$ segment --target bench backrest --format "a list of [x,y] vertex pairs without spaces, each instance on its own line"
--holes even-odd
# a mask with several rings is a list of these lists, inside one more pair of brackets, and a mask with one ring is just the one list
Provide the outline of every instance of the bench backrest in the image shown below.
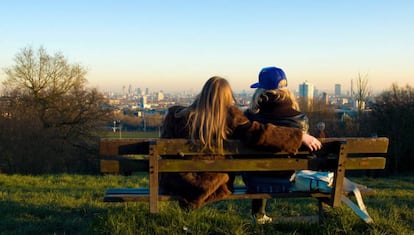
[[[175,159],[165,159],[159,163],[159,172],[201,171],[226,171],[230,172],[245,171],[292,170],[309,169],[317,170],[323,165],[328,168],[326,159],[313,158],[315,153],[313,153],[301,148],[298,154],[292,156],[284,152],[274,152],[270,150],[266,150],[248,147],[236,140],[226,143],[225,148],[225,154],[232,157],[232,165],[226,160],[204,161],[181,161],[186,159],[190,159],[194,156],[208,155],[200,151],[200,146],[194,145],[190,140],[182,139],[101,139],[100,144],[100,156],[111,156],[113,161],[109,160],[101,161],[101,173],[118,173],[122,172],[122,168],[128,168],[132,171],[148,171],[148,166],[149,156],[154,156],[158,158],[166,156],[175,156]],[[346,164],[344,164],[347,170],[378,169],[384,169],[386,160],[385,157],[388,147],[388,138],[327,138],[320,141],[325,145],[334,145],[324,152],[336,153],[331,168],[336,168],[337,162],[335,161],[340,153],[347,156]],[[122,166],[122,162],[125,158],[116,159],[117,156],[129,157],[132,161],[128,161],[129,166]]]

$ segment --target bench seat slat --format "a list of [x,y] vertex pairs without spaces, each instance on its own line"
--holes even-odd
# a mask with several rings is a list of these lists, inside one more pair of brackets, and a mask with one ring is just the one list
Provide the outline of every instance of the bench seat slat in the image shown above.
[[[277,193],[248,193],[245,186],[239,186],[235,188],[233,194],[228,197],[228,199],[259,199],[266,198],[264,199],[281,198],[305,198],[309,197],[318,198],[329,198],[331,194],[315,192],[314,193],[308,192],[299,192]],[[104,202],[140,202],[138,201],[149,202],[149,188],[113,188],[107,190],[104,197]],[[160,194],[159,197],[159,201],[173,201],[178,200],[178,197],[171,195],[164,195]],[[360,190],[362,195],[367,196],[376,194],[374,189],[365,188]]]
[[[265,198],[269,199],[274,198],[307,197],[328,198],[330,194],[318,193],[301,192],[279,193],[247,193],[245,187],[239,187],[234,189],[234,193],[227,198],[230,199],[260,199]],[[104,202],[117,202],[140,201],[149,201],[149,188],[118,188],[116,189],[108,189],[105,194],[104,198]],[[159,197],[159,201],[174,201],[178,199],[178,197],[171,195],[164,195],[160,194]]]

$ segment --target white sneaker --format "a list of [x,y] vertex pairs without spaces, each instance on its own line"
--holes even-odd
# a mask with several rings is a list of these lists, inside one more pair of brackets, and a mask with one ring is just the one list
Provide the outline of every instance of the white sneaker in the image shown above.
[[253,222],[257,223],[258,224],[263,224],[272,223],[272,218],[267,216],[268,215],[263,215],[263,216],[259,218],[255,216],[253,216]]

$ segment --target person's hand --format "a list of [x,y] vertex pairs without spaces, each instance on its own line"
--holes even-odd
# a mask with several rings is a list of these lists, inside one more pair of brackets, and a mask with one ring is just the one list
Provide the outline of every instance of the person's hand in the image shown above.
[[304,133],[302,137],[302,143],[306,146],[312,151],[315,151],[321,149],[322,145],[320,141],[314,137],[308,134]]

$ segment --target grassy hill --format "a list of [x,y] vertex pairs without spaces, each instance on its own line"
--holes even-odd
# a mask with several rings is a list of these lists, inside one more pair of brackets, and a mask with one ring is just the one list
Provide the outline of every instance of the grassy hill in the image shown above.
[[[343,206],[338,210],[329,212],[329,218],[320,224],[300,221],[292,222],[281,222],[276,219],[275,223],[263,225],[252,224],[250,220],[250,200],[224,201],[213,203],[193,212],[183,212],[175,202],[162,202],[161,211],[158,215],[150,215],[147,203],[103,203],[102,199],[105,189],[116,187],[138,187],[148,185],[148,180],[145,176],[137,175],[127,177],[111,176],[67,175],[69,174],[55,175],[27,176],[17,175],[0,175],[0,234],[414,234],[414,180],[412,176],[389,178],[353,178],[353,180],[377,189],[377,195],[373,197],[365,197],[364,200],[370,214],[375,221],[374,225],[367,225],[349,209]],[[273,217],[283,217],[315,215],[317,211],[317,203],[312,199],[279,199],[269,201],[269,215]]]

